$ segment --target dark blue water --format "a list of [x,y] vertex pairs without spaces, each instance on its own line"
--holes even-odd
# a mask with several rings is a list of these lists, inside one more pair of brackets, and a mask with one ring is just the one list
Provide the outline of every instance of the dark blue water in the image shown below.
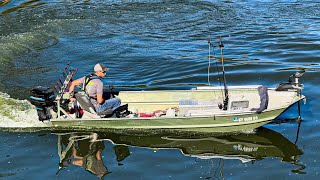
[[[320,21],[320,3],[316,1],[152,1],[90,1],[2,0],[0,4],[0,72],[0,139],[2,146],[0,150],[0,177],[7,179],[89,179],[97,178],[101,175],[89,171],[88,167],[76,165],[81,160],[101,154],[101,160],[95,162],[107,168],[104,178],[119,179],[242,179],[246,178],[265,179],[319,179],[319,112],[320,106],[318,100],[319,95]],[[211,54],[219,59],[218,38],[221,34],[223,41],[227,80],[229,85],[261,84],[274,88],[279,82],[286,81],[291,73],[304,69],[306,73],[301,80],[305,87],[303,93],[307,98],[307,104],[301,106],[302,122],[299,129],[295,121],[280,124],[269,124],[248,134],[197,136],[186,135],[175,137],[164,135],[142,135],[110,134],[103,132],[85,132],[85,137],[94,134],[101,140],[90,146],[89,138],[71,142],[73,148],[66,150],[69,154],[58,172],[60,159],[57,151],[59,138],[64,139],[61,148],[65,149],[71,138],[78,137],[79,133],[63,134],[45,129],[37,120],[36,110],[27,102],[29,90],[36,85],[44,85],[53,86],[66,62],[70,61],[72,66],[80,68],[77,77],[91,72],[95,63],[104,63],[111,69],[104,81],[105,86],[112,85],[119,87],[147,89],[187,89],[195,86],[208,84],[207,72],[208,64],[208,40],[211,39],[216,46]],[[219,86],[218,75],[216,69],[216,59],[211,58],[210,84]],[[293,106],[283,117],[290,118],[297,116],[297,106]]]

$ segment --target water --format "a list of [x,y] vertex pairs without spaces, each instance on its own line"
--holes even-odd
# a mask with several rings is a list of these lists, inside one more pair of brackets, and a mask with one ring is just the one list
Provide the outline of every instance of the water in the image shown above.
[[[315,1],[206,1],[91,1],[4,0],[0,2],[0,112],[1,140],[0,177],[7,179],[57,179],[93,179],[100,176],[76,164],[80,162],[78,157],[100,152],[103,164],[108,170],[104,178],[119,179],[241,179],[253,177],[257,179],[319,179],[319,104],[317,99],[319,95],[320,19],[320,3]],[[61,132],[52,132],[38,122],[36,112],[26,100],[30,89],[37,85],[53,85],[66,62],[70,60],[73,67],[79,67],[78,77],[92,71],[94,63],[103,62],[111,69],[103,83],[120,87],[146,89],[187,89],[194,86],[207,84],[208,50],[207,41],[211,38],[217,47],[219,35],[223,37],[228,85],[262,84],[272,88],[282,81],[286,81],[290,74],[302,69],[307,72],[301,80],[305,86],[304,94],[307,98],[307,104],[302,106],[302,123],[297,137],[298,124],[294,122],[279,124],[270,124],[252,132],[232,135],[211,135],[207,137],[201,137],[194,135],[172,137],[165,135],[139,135],[111,134],[100,132],[77,133],[61,135]],[[70,137],[78,137],[79,134],[85,136],[84,140],[74,141],[74,145],[78,150],[69,149],[69,156],[58,173],[60,159],[57,152],[59,137],[65,141],[61,148],[65,149]],[[210,84],[219,85],[214,59],[212,59]],[[285,118],[297,116],[295,105],[285,114]],[[101,140],[90,146],[89,140],[94,136]],[[220,57],[218,46],[211,54]]]

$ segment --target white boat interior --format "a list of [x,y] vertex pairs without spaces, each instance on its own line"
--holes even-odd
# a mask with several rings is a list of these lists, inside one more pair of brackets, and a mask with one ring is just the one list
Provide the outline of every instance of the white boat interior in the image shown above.
[[[223,87],[201,87],[190,90],[172,90],[150,91],[121,91],[118,96],[122,100],[122,104],[128,104],[129,110],[136,113],[147,112],[153,112],[159,110],[166,110],[170,108],[177,109],[177,116],[208,116],[220,114],[225,114],[245,112],[252,112],[251,109],[260,107],[261,100],[257,89],[259,85],[253,86],[232,86],[228,87],[229,91],[229,96],[228,109],[225,111],[220,109],[218,105],[219,103],[223,103]],[[268,89],[268,105],[266,111],[290,106],[293,103],[297,100],[297,92],[291,91],[275,91],[275,89]]]

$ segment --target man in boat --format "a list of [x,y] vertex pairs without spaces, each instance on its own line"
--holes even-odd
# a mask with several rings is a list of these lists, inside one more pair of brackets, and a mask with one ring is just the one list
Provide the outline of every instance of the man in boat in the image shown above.
[[113,111],[118,108],[121,104],[121,102],[120,98],[115,97],[107,100],[103,99],[103,83],[100,78],[104,78],[106,76],[106,72],[110,69],[105,66],[105,65],[99,63],[94,66],[94,73],[88,75],[73,81],[69,89],[69,93],[70,101],[73,102],[75,101],[74,94],[74,90],[75,86],[83,85],[83,88],[82,88],[90,99],[91,102],[95,108],[97,114],[102,114],[107,111],[110,112],[111,110]]

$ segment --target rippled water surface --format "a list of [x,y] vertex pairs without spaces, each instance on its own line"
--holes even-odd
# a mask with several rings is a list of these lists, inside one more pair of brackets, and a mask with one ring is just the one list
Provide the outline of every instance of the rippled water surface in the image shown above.
[[[319,113],[320,27],[320,3],[316,1],[187,1],[146,1],[140,0],[107,1],[97,0],[93,1],[1,0],[0,5],[0,138],[2,145],[0,152],[0,176],[9,179],[44,179],[94,179],[99,177],[117,179],[243,179],[247,178],[264,179],[319,179],[319,138]],[[27,101],[29,90],[36,85],[53,85],[66,62],[70,61],[73,67],[79,67],[78,77],[91,72],[95,63],[102,62],[112,69],[104,80],[105,86],[112,85],[119,87],[149,89],[185,89],[208,84],[208,40],[212,40],[215,46],[211,54],[210,85],[219,85],[216,63],[220,67],[220,53],[217,39],[221,34],[224,45],[224,57],[228,85],[262,84],[274,88],[280,81],[286,81],[291,73],[304,69],[306,73],[301,80],[305,86],[303,93],[307,98],[307,104],[302,106],[301,112],[303,120],[299,129],[296,122],[277,124],[269,124],[258,130],[242,134],[200,136],[194,135],[128,135],[124,133],[88,132],[54,132],[47,129],[37,119],[36,111]],[[290,118],[297,116],[297,107],[293,106],[284,116]],[[98,169],[92,170],[93,166],[80,164],[81,157],[87,158],[87,162],[95,163]],[[66,153],[64,158],[58,155],[57,148],[62,148]],[[90,142],[92,138],[98,139],[95,144]],[[91,157],[96,157],[97,161],[90,161]]]

